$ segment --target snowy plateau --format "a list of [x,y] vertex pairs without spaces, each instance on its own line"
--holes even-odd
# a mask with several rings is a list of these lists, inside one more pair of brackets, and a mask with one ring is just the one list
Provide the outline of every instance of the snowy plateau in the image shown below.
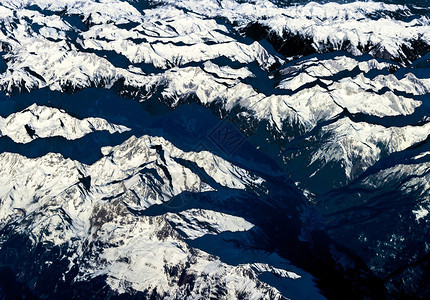
[[0,299],[430,299],[430,7],[423,1],[354,2],[255,0],[1,0],[0,11]]

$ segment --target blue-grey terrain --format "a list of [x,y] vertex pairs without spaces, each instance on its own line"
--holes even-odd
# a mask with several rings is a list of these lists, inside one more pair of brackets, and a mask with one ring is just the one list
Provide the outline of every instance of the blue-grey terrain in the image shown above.
[[0,1],[0,299],[430,299],[430,10],[427,1],[355,1],[205,0],[4,0]]

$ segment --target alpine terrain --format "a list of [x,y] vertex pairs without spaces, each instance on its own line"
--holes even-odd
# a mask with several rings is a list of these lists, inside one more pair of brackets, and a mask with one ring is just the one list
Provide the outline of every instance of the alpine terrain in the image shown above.
[[0,11],[0,299],[430,299],[430,6],[426,1],[390,2],[247,0],[1,0]]

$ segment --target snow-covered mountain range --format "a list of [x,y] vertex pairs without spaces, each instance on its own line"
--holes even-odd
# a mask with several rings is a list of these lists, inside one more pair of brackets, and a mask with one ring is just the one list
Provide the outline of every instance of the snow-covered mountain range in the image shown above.
[[254,299],[384,298],[429,297],[430,155],[430,8],[421,5],[368,2],[291,4],[286,1],[252,0],[163,0],[5,0],[0,2],[0,146],[0,296],[7,298],[85,298]]

